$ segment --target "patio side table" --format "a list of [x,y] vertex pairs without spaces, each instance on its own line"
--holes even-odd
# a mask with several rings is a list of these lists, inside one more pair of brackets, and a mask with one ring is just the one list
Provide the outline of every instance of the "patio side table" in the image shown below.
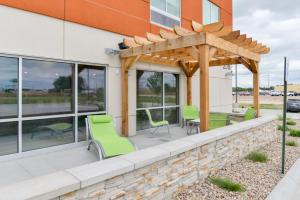
[[196,133],[199,133],[200,132],[199,128],[200,124],[200,119],[196,119],[194,120],[189,120],[187,126],[188,124],[187,129],[187,135],[192,135],[193,130],[196,129]]

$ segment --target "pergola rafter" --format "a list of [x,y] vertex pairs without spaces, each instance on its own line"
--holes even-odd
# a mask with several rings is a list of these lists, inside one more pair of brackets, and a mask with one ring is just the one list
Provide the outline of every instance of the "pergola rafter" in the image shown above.
[[208,131],[209,119],[209,66],[221,66],[235,64],[242,64],[246,67],[253,73],[254,97],[254,106],[257,110],[259,116],[259,69],[258,64],[260,60],[260,55],[268,53],[271,50],[266,46],[252,39],[245,34],[241,34],[239,30],[233,31],[231,26],[226,26],[221,22],[207,25],[203,25],[193,21],[191,30],[186,29],[179,26],[175,26],[173,32],[164,30],[160,30],[159,35],[151,33],[146,33],[146,37],[135,36],[132,38],[124,38],[123,44],[129,48],[121,50],[120,56],[122,64],[122,131],[124,135],[128,135],[128,71],[135,62],[139,61],[168,66],[173,67],[180,67],[187,77],[187,103],[192,105],[192,94],[191,83],[192,77],[197,70],[200,69],[200,83],[201,87],[200,94],[200,109],[201,131]]

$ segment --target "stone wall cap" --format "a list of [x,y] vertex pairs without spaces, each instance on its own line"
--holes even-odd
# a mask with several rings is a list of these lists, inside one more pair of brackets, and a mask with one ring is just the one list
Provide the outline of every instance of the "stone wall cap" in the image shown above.
[[269,115],[271,116],[266,116],[257,118],[252,120],[242,122],[224,127],[222,128],[216,129],[198,134],[186,137],[181,139],[183,141],[193,142],[197,144],[195,145],[198,147],[227,137],[246,130],[249,130],[249,128],[254,128],[261,125],[277,119],[277,115]]
[[151,164],[164,159],[170,157],[170,153],[168,151],[154,147],[152,147],[144,149],[134,152],[124,155],[118,157],[121,159],[123,159],[128,161],[134,163],[134,169],[137,169]]
[[30,200],[47,199],[51,199],[64,194],[80,189],[80,181],[68,173],[63,171],[54,173],[34,178],[16,183],[0,188],[0,200]]
[[66,170],[68,172],[78,179],[81,183],[81,188],[83,188],[100,182],[105,180],[125,173],[130,171],[134,169],[134,163],[125,160],[118,157],[114,157],[116,158],[111,158],[109,159],[96,162],[84,165]]
[[192,141],[179,140],[175,140],[159,145],[155,146],[155,147],[169,152],[170,154],[170,156],[178,155],[179,154],[190,150],[196,148],[196,142]]

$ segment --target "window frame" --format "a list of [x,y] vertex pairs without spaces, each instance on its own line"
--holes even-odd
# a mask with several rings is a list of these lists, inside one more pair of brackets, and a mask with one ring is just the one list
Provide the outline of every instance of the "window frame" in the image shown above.
[[[138,94],[138,81],[136,78],[136,115],[138,111],[142,111],[148,109],[150,110],[161,109],[163,110],[163,120],[165,120],[165,110],[169,108],[177,108],[179,109],[178,116],[178,122],[177,124],[173,124],[171,125],[176,125],[180,124],[181,113],[180,111],[181,105],[180,96],[181,92],[180,87],[180,73],[178,72],[161,71],[157,71],[153,70],[154,71],[149,70],[137,69],[137,71],[152,72],[158,72],[162,73],[162,106],[148,107],[139,108],[137,107],[138,103],[137,104]],[[166,105],[165,102],[165,80],[164,75],[167,74],[176,74],[178,77],[178,86],[177,91],[178,104],[176,105]],[[141,130],[136,130],[139,131],[148,130],[146,129],[139,129]],[[136,121],[136,126],[137,124],[137,119]]]
[[181,26],[181,6],[182,8],[181,0],[179,0],[179,15],[178,17],[174,15],[167,12],[167,3],[168,5],[167,1],[169,0],[164,0],[165,2],[166,11],[164,11],[151,5],[151,0],[150,1],[150,23],[155,25],[160,26],[167,29],[172,30],[173,30],[173,27],[169,27],[165,25],[159,23],[152,20],[152,16],[151,12],[152,10],[160,14],[177,21],[179,22],[179,26]]
[[[39,57],[20,55],[0,53],[1,57],[15,58],[19,60],[18,67],[18,98],[17,96],[18,104],[18,112],[17,117],[11,118],[0,118],[0,123],[11,122],[18,122],[18,152],[16,153],[4,155],[0,156],[0,161],[6,158],[17,156],[25,154],[31,155],[35,152],[46,151],[44,152],[50,151],[47,149],[62,149],[71,145],[76,145],[79,143],[84,143],[87,141],[78,141],[78,134],[79,130],[78,123],[78,117],[82,116],[94,114],[107,114],[108,106],[107,104],[108,100],[108,93],[107,95],[108,87],[108,77],[107,79],[108,66],[107,64],[95,63],[82,61],[68,60],[58,59],[43,57]],[[22,108],[23,100],[22,102],[23,74],[23,59],[29,59],[42,61],[59,62],[70,64],[74,64],[74,69],[72,69],[74,78],[73,82],[74,86],[74,89],[72,93],[72,97],[73,109],[71,113],[55,114],[45,114],[30,116],[22,116]],[[74,133],[75,141],[72,143],[64,144],[56,146],[49,147],[27,151],[23,151],[22,144],[22,122],[25,121],[35,120],[42,119],[65,118],[66,117],[74,117]],[[94,66],[103,68],[105,72],[105,87],[104,85],[105,93],[105,107],[104,111],[86,112],[78,112],[78,64]]]

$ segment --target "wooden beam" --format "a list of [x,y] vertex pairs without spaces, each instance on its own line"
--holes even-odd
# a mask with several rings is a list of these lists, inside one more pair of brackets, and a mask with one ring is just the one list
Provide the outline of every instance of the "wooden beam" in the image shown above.
[[224,23],[222,22],[215,22],[217,23],[213,23],[206,25],[204,25],[203,30],[203,32],[209,32],[211,33],[220,31],[224,26]]
[[209,46],[207,45],[201,45],[199,48],[199,56],[200,76],[200,83],[199,87],[200,91],[200,132],[204,132],[209,130]]
[[218,66],[230,65],[237,64],[241,64],[241,63],[238,59],[234,58],[230,58],[226,59],[216,60],[211,60],[209,64],[211,67]]
[[193,20],[192,21],[192,27],[195,32],[202,32],[203,30],[203,25]]
[[162,38],[167,39],[176,39],[180,37],[180,36],[172,32],[163,30],[164,29],[160,29],[160,34]]
[[240,31],[238,30],[236,31],[234,31],[227,35],[222,37],[222,38],[226,40],[230,40],[237,39],[240,35]]
[[126,58],[125,61],[126,70],[128,70],[132,67],[134,63],[138,61],[141,56],[134,56],[132,57]]
[[148,40],[154,42],[160,42],[165,41],[165,39],[160,37],[161,36],[157,35],[147,32],[146,35]]
[[[257,72],[253,73],[253,99],[254,109],[256,110],[257,116],[258,118],[260,115],[260,103],[259,86],[259,69]],[[258,68],[258,63],[255,62],[256,67]]]
[[135,42],[134,39],[130,38],[124,38],[123,41],[123,43],[127,46],[131,48],[132,47],[136,47],[141,46]]
[[154,43],[145,38],[138,36],[134,36],[134,39],[137,44],[142,45],[146,45]]
[[199,50],[194,46],[186,48],[187,53],[191,56],[196,60],[199,60]]
[[188,47],[200,45],[205,43],[206,34],[204,33],[197,33],[197,34],[185,36],[186,37],[180,37],[176,39],[169,39],[165,41],[161,42],[137,47],[123,50],[121,50],[120,55],[122,57],[130,57],[138,55],[143,55],[170,50],[174,50],[175,49]]
[[189,76],[189,66],[186,66],[188,65],[184,62],[180,60],[178,63],[179,63],[179,65],[184,72],[186,76]]
[[126,60],[127,59],[123,58],[121,60],[121,98],[122,105],[121,103],[122,113],[122,135],[127,137],[128,135],[128,122],[129,124],[128,117],[128,72],[126,64]]
[[139,61],[153,64],[158,65],[162,65],[170,67],[180,67],[180,66],[176,60],[173,61],[167,60],[153,59],[151,56],[150,58],[145,56],[142,56],[139,60]]
[[192,105],[192,76],[187,76],[187,105]]
[[232,26],[224,26],[222,29],[217,32],[214,32],[213,34],[219,37],[222,37],[227,35],[231,33],[232,31]]
[[190,77],[191,75],[192,77],[199,68],[199,63],[197,62],[195,63],[190,63],[191,67],[190,73]]
[[230,42],[220,38],[214,35],[209,33],[205,33],[206,35],[206,44],[210,45],[219,49],[222,49],[229,52],[239,56],[258,61],[260,60],[260,55],[256,53],[250,51],[235,44],[233,44]]
[[194,32],[189,30],[181,27],[177,25],[175,25],[174,30],[178,36],[179,35],[181,36],[192,35],[196,33]]
[[253,67],[250,62],[246,59],[241,57],[238,58],[238,59],[241,64],[242,64],[248,69],[252,72],[256,70],[253,69]]

